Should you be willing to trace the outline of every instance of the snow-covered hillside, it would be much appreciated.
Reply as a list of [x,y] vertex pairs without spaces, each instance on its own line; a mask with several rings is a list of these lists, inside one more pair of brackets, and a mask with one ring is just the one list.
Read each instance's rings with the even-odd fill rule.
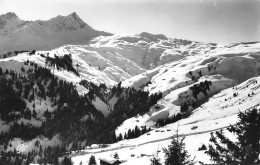
[[[252,108],[259,107],[260,103],[259,96],[260,98],[260,65],[259,61],[260,53],[260,43],[239,43],[241,44],[218,45],[216,49],[209,53],[184,57],[181,59],[158,67],[131,78],[121,84],[126,87],[135,87],[135,88],[149,91],[150,93],[163,92],[163,97],[148,113],[128,119],[118,127],[116,131],[117,135],[126,133],[129,129],[133,129],[136,127],[149,126],[154,130],[135,139],[121,141],[111,145],[107,148],[87,150],[82,152],[88,153],[71,158],[75,164],[83,163],[87,164],[90,156],[93,154],[98,158],[110,158],[117,152],[120,159],[127,161],[123,164],[129,165],[134,164],[150,165],[150,156],[159,150],[159,156],[163,161],[164,155],[162,152],[162,148],[167,146],[178,128],[180,136],[186,136],[185,142],[189,153],[197,158],[195,160],[210,164],[210,157],[204,154],[204,151],[197,151],[202,144],[209,144],[210,132],[224,128],[237,123],[237,113]],[[153,126],[157,121],[171,116],[180,112],[180,107],[184,101],[188,102],[197,101],[195,108],[190,105],[189,109],[193,111],[188,118],[182,119],[175,123],[158,128]],[[192,88],[196,84],[200,84],[206,81],[211,82],[208,90],[206,90],[207,95],[200,91],[195,97]],[[226,134],[232,139],[234,139],[231,134]]]
[[144,122],[156,122],[158,119],[167,117],[177,113],[180,111],[180,107],[184,102],[182,101],[189,101],[196,100],[193,95],[191,88],[195,84],[199,84],[206,81],[211,81],[212,83],[207,91],[208,96],[200,92],[197,97],[198,104],[200,104],[206,101],[208,97],[214,95],[222,90],[238,84],[252,77],[259,76],[260,74],[260,65],[259,61],[260,53],[260,43],[255,43],[253,44],[249,43],[247,44],[240,44],[233,46],[228,46],[228,45],[217,48],[215,52],[210,54],[202,54],[186,57],[178,61],[167,64],[133,77],[123,82],[122,85],[126,87],[134,87],[138,89],[146,90],[152,93],[162,92],[164,97],[160,101],[156,107],[152,108],[149,113],[149,118]]
[[[147,33],[140,33],[142,34],[129,35],[121,36],[123,35],[106,36],[98,37],[91,40],[89,45],[67,45],[48,51],[37,51],[35,55],[28,56],[28,53],[21,53],[16,57],[8,58],[1,61],[11,61],[9,60],[20,61],[29,60],[44,65],[44,58],[40,54],[53,57],[55,53],[58,57],[65,54],[72,54],[73,61],[74,65],[79,64],[79,68],[81,78],[97,83],[104,83],[110,86],[116,84],[120,81],[123,81],[144,72],[148,69],[153,68],[162,64],[177,61],[183,58],[201,54],[208,51],[213,45],[176,39],[172,39],[168,38],[163,35],[155,35]],[[60,76],[70,81],[78,82],[78,78],[65,72],[59,73],[55,72]],[[60,16],[49,21],[51,22],[60,20],[68,21],[71,16],[72,18],[75,13],[67,17]],[[15,14],[13,19],[18,19]],[[178,52],[178,58],[176,58],[176,52]],[[83,25],[88,26],[84,23],[80,23]],[[150,73],[152,77],[154,73]],[[74,16],[78,19],[81,18]],[[166,61],[164,58],[167,57]]]
[[191,56],[201,54],[205,54],[216,48],[216,44],[209,44],[198,42],[178,39],[174,39],[168,38],[163,35],[159,35],[151,34],[146,32],[142,32],[144,33],[129,35],[115,35],[106,37],[102,36],[98,37],[94,39],[90,42],[90,46],[94,46],[93,47],[107,50],[109,47],[112,51],[116,49],[119,54],[123,54],[123,56],[135,62],[136,64],[145,69],[151,69],[163,64],[168,63],[172,61],[177,61],[187,56]]
[[82,20],[75,12],[67,16],[58,16],[49,20],[45,21],[38,20],[36,21],[26,21],[19,19],[15,13],[8,13],[0,16],[0,53],[5,53],[10,51],[29,50],[48,50],[53,49],[66,44],[86,44],[91,38],[96,37],[102,35],[112,35],[105,32],[97,31],[84,22]]
[[[116,153],[118,153],[120,160],[125,160],[124,165],[136,164],[141,163],[144,165],[150,165],[150,156],[159,151],[159,156],[163,161],[164,155],[161,148],[169,146],[172,137],[176,132],[177,128],[180,136],[186,136],[185,140],[186,148],[193,158],[195,156],[195,161],[201,161],[205,163],[210,163],[210,158],[202,151],[198,151],[198,148],[202,146],[202,144],[209,144],[210,132],[225,128],[236,123],[237,121],[237,116],[238,112],[253,108],[260,108],[260,103],[259,99],[260,95],[260,76],[254,77],[240,84],[222,91],[212,97],[205,103],[194,110],[192,115],[175,123],[158,128],[152,126],[153,130],[135,139],[121,141],[117,143],[113,144],[106,148],[87,150],[83,151],[83,156],[75,156],[72,158],[73,162],[77,165],[81,162],[87,164],[90,156],[94,154],[97,159],[102,158],[111,158]],[[148,118],[149,114],[138,117],[126,121],[117,131],[123,132],[125,128],[131,128],[136,125],[141,126]],[[235,140],[233,135],[225,131],[227,136],[232,139]]]
[[[54,67],[54,74],[61,78],[71,82],[76,83],[80,82],[80,80],[85,79],[94,83],[97,84],[103,83],[111,87],[111,86],[116,85],[119,81],[123,81],[133,76],[141,73],[146,70],[138,66],[133,62],[127,59],[120,55],[115,56],[108,53],[101,53],[95,50],[91,50],[88,46],[78,46],[68,45],[49,51],[36,51],[36,53],[32,55],[29,55],[29,52],[19,54],[15,56],[8,58],[0,59],[0,64],[3,69],[7,68],[10,69],[15,70],[16,67],[19,70],[23,63],[28,60],[36,63],[44,67],[45,67],[45,57],[54,57],[55,55],[59,56],[63,56],[65,54],[71,54],[73,62],[74,67],[78,69],[80,76],[75,75],[73,72],[63,71],[65,70],[59,71]],[[78,67],[75,66],[78,65]]]
[[[21,68],[27,60],[34,62],[43,67],[46,67],[52,70],[53,73],[61,79],[74,83],[77,87],[78,93],[86,93],[88,90],[84,87],[78,84],[82,80],[86,80],[93,83],[97,85],[102,84],[106,84],[106,86],[111,87],[115,85],[121,81],[123,81],[141,73],[145,72],[146,70],[140,67],[134,62],[126,58],[122,55],[116,52],[113,54],[109,52],[102,50],[96,49],[86,45],[76,45],[78,46],[71,45],[67,45],[50,51],[37,51],[33,54],[30,54],[30,52],[26,52],[7,58],[0,59],[0,66],[3,70],[8,69],[14,70],[21,73]],[[66,54],[71,54],[74,68],[80,73],[77,76],[75,73],[64,70],[59,70],[55,67],[46,66],[46,57],[54,58],[56,56],[61,57]],[[93,103],[97,109],[101,111],[106,117],[109,112],[109,106],[113,107],[112,103],[108,105],[98,98],[93,102]]]

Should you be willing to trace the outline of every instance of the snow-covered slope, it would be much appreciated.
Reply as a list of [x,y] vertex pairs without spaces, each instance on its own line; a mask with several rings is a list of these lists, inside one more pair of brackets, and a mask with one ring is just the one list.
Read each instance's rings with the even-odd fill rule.
[[[199,160],[207,162],[210,160],[201,152],[197,152],[198,147],[209,140],[209,132],[223,128],[236,123],[237,119],[237,113],[260,104],[259,98],[260,94],[259,88],[260,80],[260,43],[240,43],[225,45],[210,43],[203,43],[178,39],[172,39],[165,36],[146,33],[127,35],[99,36],[105,33],[95,31],[86,24],[74,13],[66,17],[59,16],[48,21],[27,22],[20,20],[14,13],[9,13],[0,17],[0,51],[30,49],[42,49],[60,47],[49,51],[37,51],[34,55],[27,52],[11,57],[0,59],[0,67],[19,71],[23,62],[30,60],[42,66],[49,67],[56,76],[76,84],[79,92],[89,92],[86,88],[78,84],[82,79],[98,84],[103,83],[110,87],[122,81],[122,87],[133,87],[137,89],[148,91],[150,94],[162,92],[163,98],[146,113],[126,120],[116,129],[116,135],[123,134],[130,129],[134,129],[136,125],[140,127],[146,125],[154,130],[135,139],[121,141],[111,145],[107,148],[87,150],[85,155],[73,157],[74,164],[79,164],[81,160],[83,164],[87,164],[91,154],[95,154],[96,158],[103,157],[111,157],[115,152],[119,153],[119,157],[128,161],[123,164],[150,164],[149,158],[141,155],[150,155],[168,145],[178,126],[180,135],[187,136],[186,143],[189,152]],[[63,56],[65,54],[71,54],[74,68],[79,71],[79,76],[72,72],[46,66],[45,57]],[[159,128],[154,127],[155,123],[160,119],[166,118],[178,113],[183,105],[187,106],[190,116],[175,123]],[[91,103],[106,116],[116,103],[118,98],[113,97],[105,103],[101,98],[96,97]],[[86,45],[70,45],[87,43],[85,39],[90,37],[101,36],[91,39]],[[0,123],[3,130],[7,130],[5,123]],[[163,158],[162,151],[159,156]],[[196,94],[197,89],[201,90]],[[39,35],[38,39],[35,34]]]
[[[98,158],[104,158],[113,156],[115,152],[119,154],[119,158],[127,161],[123,164],[129,165],[134,164],[150,165],[149,155],[153,154],[158,150],[160,151],[159,156],[163,161],[164,155],[161,148],[168,146],[174,133],[178,128],[180,136],[186,136],[185,142],[189,153],[197,158],[195,160],[210,164],[210,158],[201,151],[197,150],[203,144],[208,144],[210,136],[210,132],[224,128],[237,122],[237,115],[239,111],[244,111],[251,108],[259,107],[260,103],[260,65],[259,61],[260,53],[260,43],[239,43],[241,44],[218,45],[214,52],[185,57],[180,60],[163,65],[133,77],[123,82],[122,85],[126,87],[133,87],[144,90],[150,91],[150,93],[163,92],[163,98],[146,114],[128,119],[117,128],[116,135],[123,134],[136,126],[141,127],[145,125],[152,127],[152,131],[135,139],[121,141],[111,145],[107,148],[82,151],[88,153],[81,156],[76,156],[72,159],[76,165],[81,161],[87,165],[89,158],[93,153]],[[180,112],[180,106],[184,101],[188,102],[193,100],[197,100],[198,104],[196,108],[188,107],[193,110],[190,116],[175,123],[159,128],[153,127],[158,119],[166,118]],[[191,88],[195,85],[207,81],[212,82],[206,95],[201,92],[195,97]],[[227,134],[231,139],[235,139],[231,134]]]
[[107,37],[102,36],[94,39],[89,43],[93,47],[107,50],[108,48],[113,49],[117,49],[118,54],[123,54],[123,56],[133,61],[138,65],[146,69],[151,69],[163,64],[179,60],[187,56],[189,56],[201,54],[205,54],[210,51],[216,48],[216,44],[209,44],[198,42],[176,39],[167,38],[166,36],[162,35],[156,35],[144,32],[143,33],[130,35],[115,35]]
[[[235,46],[224,46],[218,47],[214,53],[208,54],[202,54],[186,57],[178,61],[167,64],[133,77],[123,82],[122,85],[126,87],[133,87],[146,90],[152,93],[163,92],[164,97],[158,104],[158,109],[152,108],[150,113],[151,117],[150,121],[154,119],[155,121],[159,119],[153,115],[157,115],[157,113],[165,117],[173,114],[179,112],[180,106],[183,102],[183,100],[194,100],[191,89],[190,88],[195,84],[199,84],[200,82],[211,81],[212,84],[207,92],[209,96],[214,94],[222,90],[240,83],[252,77],[260,75],[260,65],[259,61],[260,55],[260,43],[250,44],[239,44]],[[203,102],[207,97],[201,92],[198,96],[197,100]]]
[[[118,153],[120,159],[125,160],[124,165],[137,164],[150,165],[150,156],[159,151],[159,157],[164,161],[164,155],[162,152],[162,148],[167,147],[170,143],[172,137],[176,132],[177,128],[180,136],[186,136],[185,140],[186,148],[191,156],[195,158],[196,161],[201,161],[205,163],[210,163],[210,158],[202,151],[198,151],[198,148],[203,144],[209,144],[210,132],[225,128],[236,123],[238,120],[237,115],[239,111],[244,111],[255,107],[260,109],[260,76],[257,77],[254,77],[240,84],[222,91],[212,97],[205,103],[194,110],[192,115],[175,123],[166,125],[166,126],[160,128],[152,127],[153,130],[135,139],[121,141],[117,143],[113,144],[106,148],[87,150],[83,151],[83,156],[75,156],[72,158],[73,162],[77,165],[82,161],[83,164],[87,164],[90,156],[94,154],[98,160],[98,158],[106,158],[112,157],[114,153]],[[143,124],[133,122],[134,119],[128,119],[132,122],[125,122],[123,127],[130,128],[134,125],[140,126]],[[146,116],[135,117],[135,121],[144,122],[147,118],[148,115]],[[224,130],[227,136],[232,139],[235,140],[233,135]],[[119,128],[118,131],[122,131],[122,129]]]
[[28,50],[34,50],[32,49],[41,50],[48,50],[56,48],[65,44],[86,44],[91,38],[96,37],[102,35],[112,35],[105,32],[97,31],[84,22],[82,20],[75,12],[67,16],[58,16],[49,20],[45,21],[38,20],[36,21],[26,21],[19,19],[15,13],[8,13],[0,16],[0,53],[11,51]]
[[[62,56],[65,54],[72,54],[73,66],[78,69],[80,76],[75,75],[74,73],[63,70],[58,71],[55,67],[54,70],[54,74],[66,80],[74,83],[78,83],[83,79],[90,81],[97,84],[103,83],[109,86],[115,85],[119,82],[127,79],[133,76],[141,73],[145,71],[144,69],[138,66],[133,62],[127,59],[120,55],[115,56],[108,53],[99,53],[99,51],[92,50],[87,46],[78,46],[68,45],[60,48],[49,51],[36,51],[36,53],[30,56],[28,52],[19,54],[15,56],[8,58],[0,59],[0,64],[3,69],[8,68],[8,69],[17,70],[14,68],[20,69],[23,62],[28,60],[35,62],[41,66],[45,66],[45,57],[49,56],[53,58],[55,56],[53,55]],[[78,64],[78,68],[75,66]]]
[[[35,55],[28,55],[28,53],[22,53],[13,57],[0,60],[1,67],[12,69],[16,66],[20,66],[18,62],[23,62],[27,60],[33,61],[45,67],[45,58],[40,55],[54,57],[54,54],[61,56],[65,54],[72,54],[73,64],[75,68],[78,63],[78,69],[80,74],[80,78],[71,72],[54,70],[54,74],[69,81],[76,83],[78,87],[78,92],[84,92],[85,88],[79,85],[77,83],[84,79],[98,84],[103,83],[111,87],[121,81],[123,86],[147,90],[151,93],[162,92],[164,97],[157,106],[159,109],[151,109],[149,121],[157,121],[160,117],[166,117],[178,112],[182,103],[179,99],[179,95],[185,95],[186,91],[190,97],[192,94],[189,88],[195,83],[204,82],[205,80],[213,82],[208,93],[212,95],[224,89],[234,85],[254,76],[259,75],[259,68],[258,57],[260,50],[260,43],[244,43],[225,45],[211,44],[168,38],[163,35],[155,35],[146,33],[131,35],[116,35],[103,37],[99,37],[92,39],[89,45],[66,45],[50,51],[37,51]],[[104,103],[101,110],[107,114],[107,109]],[[199,98],[202,102],[205,98],[203,94]],[[14,14],[13,19],[17,19]],[[167,56],[167,60],[163,59]]]

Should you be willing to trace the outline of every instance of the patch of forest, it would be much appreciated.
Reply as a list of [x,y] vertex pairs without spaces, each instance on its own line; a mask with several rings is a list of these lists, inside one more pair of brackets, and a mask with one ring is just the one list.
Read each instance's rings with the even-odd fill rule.
[[[71,150],[77,150],[82,148],[81,142],[87,141],[86,145],[90,145],[94,143],[113,143],[121,139],[121,137],[116,137],[115,130],[123,121],[131,117],[148,112],[150,107],[155,104],[163,96],[160,94],[155,94],[151,95],[147,92],[136,90],[132,88],[123,88],[120,83],[116,86],[112,88],[107,88],[104,84],[98,85],[83,80],[80,84],[84,85],[89,91],[87,94],[79,95],[74,84],[57,78],[52,73],[49,69],[39,66],[35,63],[27,61],[23,64],[28,67],[22,67],[20,73],[10,70],[3,70],[0,68],[0,118],[11,125],[10,130],[6,133],[0,133],[0,142],[3,146],[3,153],[7,148],[10,140],[14,138],[20,138],[24,140],[30,140],[40,136],[46,137],[50,139],[54,136],[58,134],[62,142],[62,147],[42,148],[41,146],[29,153],[29,157],[36,156],[40,157],[36,162],[43,162],[52,163],[58,159],[54,158],[60,153],[64,153],[66,147],[72,143]],[[106,118],[93,106],[92,101],[95,97],[99,97],[104,100],[115,95],[119,98],[112,111]],[[55,111],[50,111],[47,106],[42,116],[39,115],[37,107],[38,101],[43,102],[49,101],[51,107]],[[31,124],[18,123],[19,119],[25,119],[30,120],[34,119],[42,121],[42,125],[38,127]],[[132,138],[137,137],[144,133],[149,129],[140,131],[138,127],[137,132],[130,131],[126,138]],[[9,162],[13,161],[14,154],[18,155],[18,160],[23,160],[19,154],[15,151],[8,154],[3,154]],[[48,161],[45,157],[50,158]],[[49,152],[45,153],[47,149]]]

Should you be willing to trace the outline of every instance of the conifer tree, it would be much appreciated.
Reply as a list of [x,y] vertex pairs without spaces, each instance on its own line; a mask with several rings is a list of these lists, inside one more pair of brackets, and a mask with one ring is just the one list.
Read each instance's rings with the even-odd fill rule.
[[89,165],[96,165],[96,162],[94,154],[93,156],[92,154],[89,160]]
[[190,159],[190,156],[185,148],[184,137],[179,137],[178,132],[177,130],[176,137],[173,137],[171,143],[168,147],[169,148],[163,148],[163,152],[165,153],[165,165],[191,165],[196,164],[193,162],[195,161]]
[[260,110],[255,109],[244,112],[238,113],[239,121],[236,125],[228,127],[227,130],[237,136],[237,142],[233,142],[224,135],[223,130],[215,132],[211,134],[210,142],[213,143],[209,145],[208,149],[205,153],[209,155],[213,161],[217,164],[221,164],[248,165],[259,165],[260,163],[259,157],[260,151],[260,114]]
[[62,165],[72,165],[72,163],[71,159],[65,156],[62,162]]
[[34,108],[33,110],[32,117],[35,118],[37,117],[37,114]]

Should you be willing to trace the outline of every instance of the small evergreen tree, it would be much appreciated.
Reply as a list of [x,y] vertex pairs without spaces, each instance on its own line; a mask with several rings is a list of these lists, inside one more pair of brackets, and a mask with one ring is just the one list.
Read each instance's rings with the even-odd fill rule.
[[96,165],[96,162],[94,154],[93,156],[92,154],[89,160],[89,165]]
[[37,114],[34,108],[33,110],[32,117],[35,118],[37,117]]
[[25,72],[25,70],[23,66],[22,65],[21,71],[24,72]]
[[171,143],[168,147],[169,148],[163,148],[163,152],[165,153],[165,165],[192,165],[194,164],[194,160],[190,160],[190,156],[185,148],[184,137],[182,138],[180,138],[177,131],[176,137],[177,138],[173,137]]
[[73,165],[71,159],[65,156],[62,162],[62,165]]
[[117,138],[117,141],[121,141],[123,138],[121,132]]

